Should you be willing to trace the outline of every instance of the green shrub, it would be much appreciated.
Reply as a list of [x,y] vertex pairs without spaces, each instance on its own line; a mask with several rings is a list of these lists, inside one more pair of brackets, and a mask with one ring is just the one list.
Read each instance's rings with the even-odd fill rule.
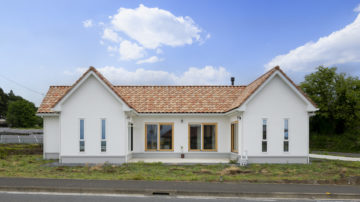
[[328,135],[312,133],[310,136],[310,149],[313,150],[329,151],[338,152],[360,152],[360,131],[352,131],[350,132],[346,132],[342,134],[338,135],[334,135],[328,134]]

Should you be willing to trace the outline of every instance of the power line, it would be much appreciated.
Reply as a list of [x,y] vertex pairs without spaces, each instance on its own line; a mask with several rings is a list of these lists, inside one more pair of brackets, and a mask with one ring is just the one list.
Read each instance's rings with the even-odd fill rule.
[[20,86],[27,90],[40,95],[43,96],[45,96],[45,94],[38,91],[32,89],[26,86],[15,81],[4,76],[0,74],[0,78],[1,77],[5,79],[18,85],[19,86]]

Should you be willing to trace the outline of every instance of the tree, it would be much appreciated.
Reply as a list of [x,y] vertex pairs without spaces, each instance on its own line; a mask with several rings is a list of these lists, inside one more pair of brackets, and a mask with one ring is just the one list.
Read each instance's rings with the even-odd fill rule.
[[13,101],[9,103],[7,114],[7,123],[12,127],[23,127],[27,128],[30,127],[34,127],[37,121],[37,118],[35,114],[36,112],[36,108],[34,104],[33,103],[23,99],[15,101]]
[[22,100],[24,99],[20,96],[15,95],[11,89],[10,92],[8,94],[8,101],[10,102],[13,101]]
[[319,110],[313,118],[312,116],[310,123],[311,131],[326,134],[340,134],[352,129],[359,127],[360,115],[360,80],[356,77],[347,76],[345,73],[337,74],[336,72],[337,68],[334,67],[330,68],[319,66],[316,72],[305,76],[305,80],[300,86],[307,94],[318,106]]
[[8,97],[6,93],[5,94],[2,88],[0,88],[0,118],[5,118],[7,110],[8,101]]

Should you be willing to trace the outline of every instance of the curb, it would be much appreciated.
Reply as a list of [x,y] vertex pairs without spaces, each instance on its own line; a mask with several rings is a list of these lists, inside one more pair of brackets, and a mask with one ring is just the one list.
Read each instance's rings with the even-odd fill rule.
[[201,196],[224,197],[238,197],[261,198],[294,198],[317,199],[360,199],[360,194],[354,193],[355,194],[341,193],[307,193],[285,192],[268,192],[270,193],[262,192],[257,193],[235,192],[214,192],[192,191],[170,190],[148,189],[139,190],[115,188],[115,189],[84,188],[51,187],[33,186],[24,187],[6,186],[0,186],[0,191],[30,192],[40,192],[63,193],[78,193],[85,194],[83,193],[100,194],[124,194],[135,195],[160,196],[160,195],[167,196]]

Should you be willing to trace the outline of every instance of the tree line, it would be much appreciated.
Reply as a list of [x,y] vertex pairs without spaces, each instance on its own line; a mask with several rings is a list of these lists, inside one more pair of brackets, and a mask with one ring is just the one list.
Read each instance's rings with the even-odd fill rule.
[[319,66],[316,72],[306,75],[304,80],[300,85],[303,91],[317,104],[319,109],[316,113],[316,115],[310,118],[310,147],[314,150],[341,151],[346,152],[360,152],[360,79],[344,73],[338,73],[336,67],[329,68],[327,67]]
[[15,95],[11,89],[9,93],[5,93],[1,87],[0,90],[0,118],[6,119],[6,126],[23,128],[42,127],[42,118],[36,116],[37,109],[33,103],[25,99],[20,96]]

